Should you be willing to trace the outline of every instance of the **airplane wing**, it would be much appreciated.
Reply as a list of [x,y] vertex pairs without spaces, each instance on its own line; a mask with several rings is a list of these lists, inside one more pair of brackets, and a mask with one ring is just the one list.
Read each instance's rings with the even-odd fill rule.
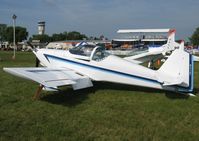
[[153,60],[155,60],[165,57],[161,54],[151,54],[150,52],[146,52],[146,53],[139,54],[134,56],[126,57],[123,59],[130,61],[134,63],[139,64]]
[[58,89],[56,87],[68,85],[72,85],[72,86],[74,90],[90,87],[94,86],[93,85],[90,78],[77,73],[75,71],[68,69],[53,69],[44,67],[34,68],[29,67],[25,68],[3,68],[3,70],[7,72],[16,76],[31,80],[37,82],[47,88],[46,90]]

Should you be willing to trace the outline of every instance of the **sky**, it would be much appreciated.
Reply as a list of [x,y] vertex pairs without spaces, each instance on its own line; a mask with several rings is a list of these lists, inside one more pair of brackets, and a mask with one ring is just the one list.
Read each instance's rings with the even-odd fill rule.
[[61,33],[65,31],[78,31],[89,36],[98,36],[103,35],[111,39],[115,37],[118,29],[129,29],[152,28],[174,28],[177,30],[176,35],[177,39],[185,39],[191,36],[194,31],[199,25],[199,0],[0,0],[0,23],[6,24],[11,27],[12,23],[12,16],[13,14],[17,15],[16,24],[20,26],[26,27],[30,35],[38,33],[37,26],[38,21],[46,21],[46,34],[50,35],[54,33]]

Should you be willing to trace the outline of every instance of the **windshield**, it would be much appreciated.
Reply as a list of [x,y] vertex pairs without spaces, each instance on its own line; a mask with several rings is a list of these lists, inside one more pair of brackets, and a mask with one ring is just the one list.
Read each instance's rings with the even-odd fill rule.
[[96,48],[95,52],[93,54],[92,60],[99,61],[101,61],[102,60],[108,56],[109,56],[109,53],[106,52],[104,48],[100,47]]
[[69,52],[76,55],[80,55],[90,57],[90,56],[92,52],[95,47],[94,45],[85,45],[81,46],[78,46],[73,48],[69,50]]

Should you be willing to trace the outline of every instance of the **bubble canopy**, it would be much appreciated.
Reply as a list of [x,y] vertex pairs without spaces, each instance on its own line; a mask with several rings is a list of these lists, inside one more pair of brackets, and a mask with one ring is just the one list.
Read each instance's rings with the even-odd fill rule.
[[109,56],[109,52],[108,54],[105,50],[105,48],[99,46],[91,45],[82,45],[84,46],[79,46],[69,49],[69,52],[72,54],[84,57],[88,57],[90,59],[88,60],[100,61],[102,60],[108,56]]

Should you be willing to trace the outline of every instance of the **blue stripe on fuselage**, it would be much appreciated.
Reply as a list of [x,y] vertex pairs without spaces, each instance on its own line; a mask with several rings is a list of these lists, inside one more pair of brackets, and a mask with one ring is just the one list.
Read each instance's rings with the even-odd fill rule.
[[[138,76],[134,75],[121,72],[113,70],[108,69],[95,66],[89,65],[90,64],[85,64],[78,62],[63,58],[62,58],[55,56],[47,54],[44,54],[44,55],[47,59],[48,57],[54,59],[70,63],[82,66],[87,67],[94,69],[95,69],[107,72],[116,74],[121,75],[128,77],[133,77],[131,78],[138,79],[144,81],[146,81],[151,83],[160,84],[160,85],[163,84],[157,81],[158,80],[153,80],[151,79]],[[180,86],[174,86],[172,87],[176,87],[180,89],[180,91],[186,92],[190,92],[193,88],[192,83],[189,82],[189,86],[188,88]],[[193,62],[191,58],[193,57],[190,57],[190,63],[192,64],[192,68],[193,66],[192,62]],[[193,77],[193,72],[192,72],[190,76],[191,77]],[[189,79],[190,82],[193,79]],[[193,71],[193,69],[191,70]]]
[[95,66],[89,65],[90,64],[85,64],[78,62],[63,58],[58,57],[51,55],[47,54],[43,54],[46,56],[50,58],[59,60],[68,62],[73,64],[80,65],[85,67],[89,67],[90,68],[99,70],[112,73],[125,76],[131,77],[142,80],[147,81],[152,83],[161,84],[161,83],[156,80],[148,79],[150,78],[145,78],[138,76],[134,75],[121,72],[113,70],[108,69]]

